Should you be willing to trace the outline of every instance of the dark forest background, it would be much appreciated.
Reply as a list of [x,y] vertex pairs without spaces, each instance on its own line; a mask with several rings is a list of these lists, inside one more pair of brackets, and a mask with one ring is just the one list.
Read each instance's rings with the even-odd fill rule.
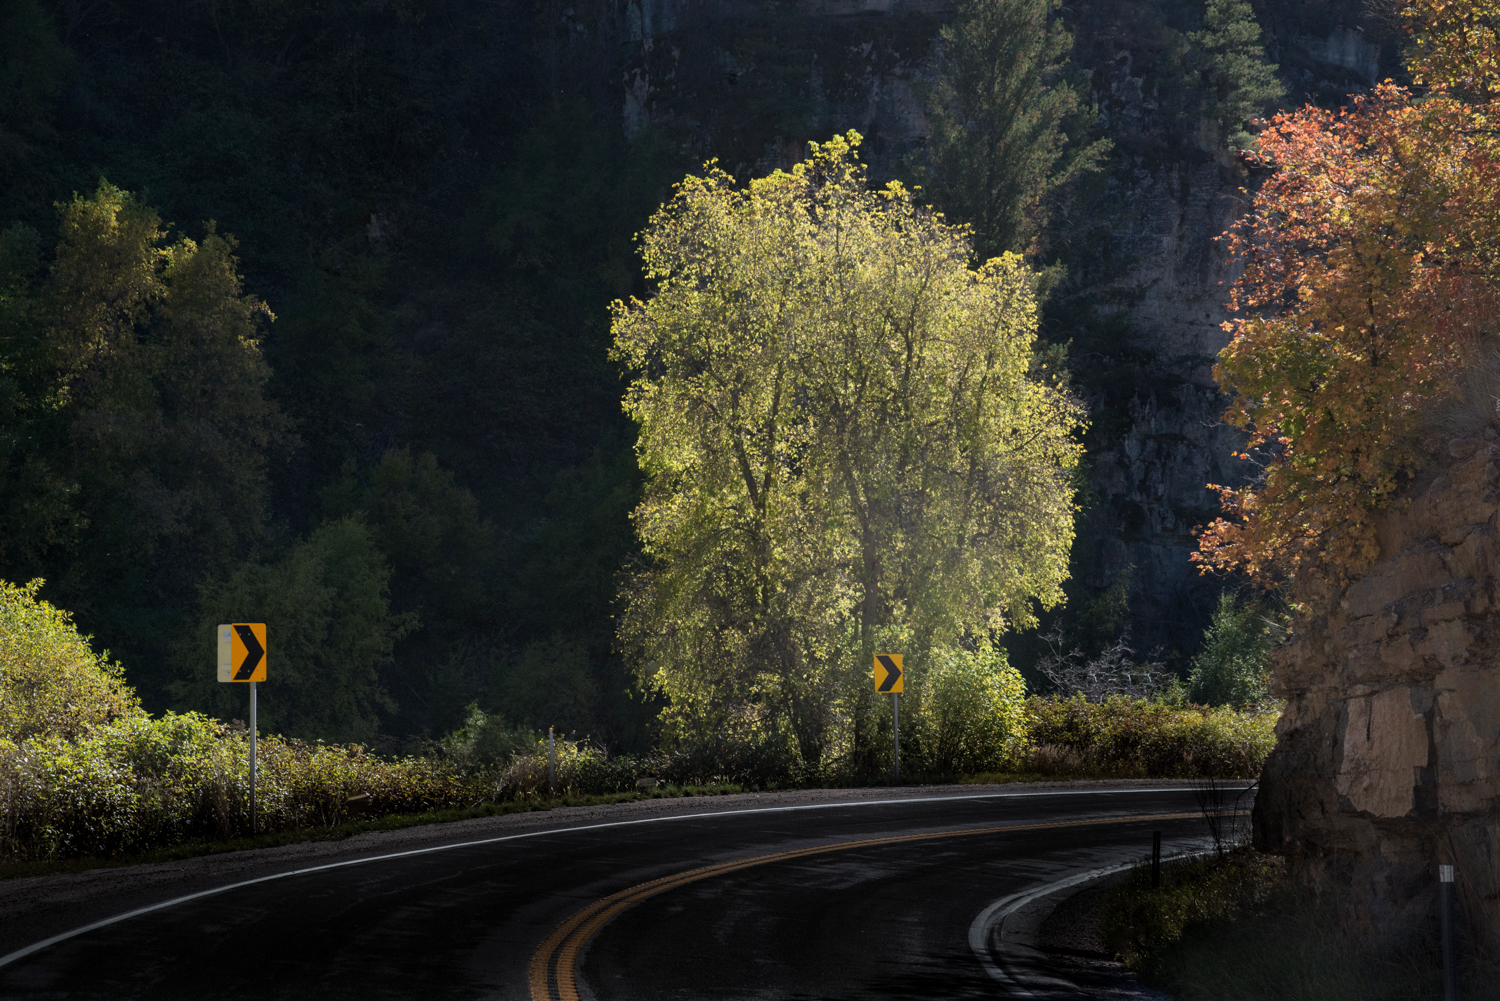
[[[796,160],[807,143],[847,126],[801,84],[807,63],[870,36],[920,62],[948,14],[828,19],[776,1],[683,21],[672,38],[698,73],[628,137],[623,110],[628,69],[641,59],[628,4],[377,0],[6,0],[0,7],[0,555],[0,579],[47,578],[44,593],[123,663],[148,708],[205,708],[227,718],[243,711],[211,682],[211,624],[232,619],[298,623],[272,636],[272,669],[287,679],[261,702],[268,726],[400,750],[453,728],[473,701],[516,722],[590,735],[616,748],[646,747],[656,708],[636,690],[615,648],[612,614],[618,570],[636,556],[628,516],[638,492],[631,426],[620,411],[622,376],[606,359],[609,301],[644,292],[632,239],[675,181],[714,155],[741,178]],[[1114,435],[1151,367],[1116,312],[1093,294],[1123,268],[1108,225],[1111,178],[1142,163],[1225,156],[1200,144],[1202,120],[1225,122],[1220,84],[1181,40],[1202,27],[1203,3],[1111,0],[1057,11],[1079,48],[1047,56],[1040,72],[1082,99],[1057,120],[1063,151],[1095,150],[1098,170],[1052,171],[1046,212],[979,232],[996,249],[1027,249],[1060,280],[1043,331],[1094,413],[1094,436]],[[127,318],[144,346],[117,377],[92,379],[43,343],[78,283],[97,279],[108,262],[84,260],[65,284],[70,204],[77,224],[111,198],[144,228],[161,221],[154,248],[194,246],[205,272],[169,268],[157,304]],[[1102,64],[1104,39],[1128,23],[1139,65],[1161,95],[1154,126],[1127,135],[1100,128],[1081,66]],[[238,308],[269,368],[195,369],[184,343]],[[1377,18],[1350,3],[1266,3],[1255,10],[1270,41]],[[1129,617],[1124,592],[1098,587],[1075,593],[1069,634],[1099,646]],[[921,172],[941,191],[936,162],[877,133],[866,142],[877,179]],[[1314,94],[1289,50],[1280,70],[1296,100]],[[118,326],[125,292],[97,282]],[[243,277],[239,288],[209,281],[214,261]],[[1183,625],[1179,663],[1207,619]],[[78,349],[105,354],[79,319]],[[961,192],[946,209],[964,219]]]

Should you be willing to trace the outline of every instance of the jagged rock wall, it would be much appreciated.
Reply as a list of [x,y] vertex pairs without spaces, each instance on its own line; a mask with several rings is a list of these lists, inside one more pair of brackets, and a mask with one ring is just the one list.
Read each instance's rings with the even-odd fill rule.
[[1312,590],[1309,613],[1297,619],[1291,641],[1276,654],[1275,689],[1288,703],[1277,729],[1279,740],[1263,774],[1255,810],[1256,842],[1264,849],[1288,853],[1302,882],[1329,890],[1344,904],[1349,919],[1377,935],[1399,940],[1420,933],[1434,920],[1437,864],[1455,864],[1461,901],[1477,939],[1492,948],[1500,944],[1500,645],[1500,489],[1500,449],[1480,439],[1452,443],[1453,465],[1418,485],[1379,518],[1380,559],[1365,577],[1344,590]]
[[1159,38],[1135,35],[1128,26],[1105,23],[1080,32],[1080,48],[1094,57],[1091,79],[1103,126],[1119,147],[1103,201],[1110,215],[1111,264],[1116,268],[1087,293],[1099,297],[1101,311],[1118,310],[1126,336],[1118,344],[1094,346],[1096,365],[1126,365],[1132,352],[1146,355],[1128,399],[1090,399],[1096,422],[1103,418],[1115,426],[1090,436],[1091,483],[1097,497],[1078,544],[1089,549],[1074,567],[1091,589],[1104,591],[1127,574],[1130,581],[1130,630],[1137,649],[1191,650],[1208,619],[1217,591],[1205,585],[1188,558],[1196,545],[1192,532],[1217,514],[1217,498],[1205,485],[1242,483],[1246,471],[1233,457],[1242,436],[1218,421],[1224,405],[1211,374],[1214,358],[1227,342],[1227,290],[1237,274],[1218,238],[1245,208],[1238,189],[1246,181],[1243,169],[1228,156],[1192,143],[1163,150],[1161,138],[1171,130],[1161,114],[1161,85],[1151,70],[1161,55]]

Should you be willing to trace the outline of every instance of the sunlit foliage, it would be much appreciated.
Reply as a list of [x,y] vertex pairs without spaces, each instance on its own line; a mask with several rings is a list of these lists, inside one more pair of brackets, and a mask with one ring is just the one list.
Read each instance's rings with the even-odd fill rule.
[[[1025,736],[1024,682],[1019,673],[1006,662],[1004,651],[987,645],[975,651],[945,650],[929,659],[919,686],[915,686],[917,710],[911,721],[910,742],[903,739],[903,755],[908,756],[908,765],[914,763],[927,772],[943,775],[976,774],[1001,770],[1011,762]],[[917,761],[910,761],[909,751],[916,751]]]
[[1241,711],[1227,705],[1215,708],[1160,700],[1112,696],[1099,703],[1080,697],[1033,697],[1026,700],[1027,734],[1031,745],[1017,767],[1023,770],[1057,774],[1129,777],[1257,777],[1276,742],[1275,727],[1280,708]]
[[1271,652],[1285,631],[1280,619],[1255,606],[1239,607],[1232,594],[1224,593],[1214,613],[1210,627],[1205,633],[1202,647],[1194,659],[1188,682],[1189,697],[1195,702],[1211,705],[1255,706],[1268,700],[1271,669]]
[[69,739],[93,727],[123,717],[134,717],[140,714],[133,692],[124,683],[120,667],[94,651],[74,627],[69,614],[36,597],[43,582],[37,579],[24,586],[0,581],[0,739],[16,741],[43,734]]
[[[120,855],[176,845],[185,841],[243,836],[250,832],[248,759],[245,733],[193,712],[158,717],[134,716],[93,728],[71,740],[45,734],[14,743],[0,740],[0,853],[31,858]],[[409,813],[470,804],[484,797],[483,789],[438,759],[382,759],[359,745],[311,744],[263,734],[258,744],[257,829],[264,832],[336,826],[350,819],[349,797],[365,793],[368,814]]]
[[1014,254],[971,268],[967,234],[920,209],[901,185],[868,190],[852,134],[813,148],[809,161],[741,187],[717,166],[683,181],[643,235],[643,255],[656,295],[615,305],[615,355],[633,375],[625,406],[641,427],[637,453],[648,483],[634,519],[650,564],[633,578],[626,595],[621,633],[651,685],[671,700],[665,715],[669,736],[716,730],[788,733],[812,767],[838,743],[858,756],[874,748],[868,660],[878,642],[906,652],[918,672],[926,651],[985,640],[1059,600],[1072,533],[1072,471],[1082,412],[1067,396],[1028,377],[1036,324],[1031,274]]
[[1500,330],[1500,144],[1493,127],[1500,85],[1495,69],[1494,5],[1424,1],[1410,10],[1415,21],[1414,74],[1430,88],[1420,95],[1387,82],[1335,113],[1310,107],[1277,117],[1261,135],[1253,158],[1274,171],[1257,194],[1253,210],[1229,237],[1245,266],[1232,297],[1242,316],[1227,324],[1234,338],[1221,355],[1216,377],[1234,398],[1225,418],[1249,433],[1245,456],[1263,465],[1263,476],[1246,490],[1220,489],[1226,513],[1203,533],[1198,556],[1211,569],[1240,569],[1269,584],[1303,574],[1336,578],[1366,564],[1379,551],[1371,518],[1425,461],[1422,416],[1461,385],[1459,374],[1478,341]]

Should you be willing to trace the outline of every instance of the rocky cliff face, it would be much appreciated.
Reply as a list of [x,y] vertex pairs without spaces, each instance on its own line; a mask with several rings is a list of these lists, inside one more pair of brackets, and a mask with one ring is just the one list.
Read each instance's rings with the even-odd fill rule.
[[[1202,0],[1098,0],[1064,7],[1063,16],[1077,42],[1071,62],[1086,82],[1116,151],[1106,177],[1072,206],[1054,250],[1073,273],[1063,297],[1082,306],[1057,309],[1048,338],[1068,343],[1075,371],[1082,373],[1095,427],[1088,438],[1094,499],[1076,548],[1074,570],[1084,597],[1129,580],[1129,629],[1137,648],[1192,653],[1218,595],[1190,563],[1194,529],[1215,517],[1218,502],[1206,483],[1239,484],[1245,473],[1233,456],[1238,435],[1217,423],[1223,404],[1209,373],[1228,337],[1221,328],[1232,271],[1216,238],[1243,211],[1250,178],[1234,158],[1204,142],[1199,124],[1175,118],[1171,51],[1202,17]],[[621,104],[622,128],[630,136],[665,135],[743,177],[788,165],[803,156],[806,142],[854,127],[868,137],[865,152],[877,177],[894,177],[928,132],[922,85],[932,78],[938,30],[954,15],[955,0],[800,0],[796,3],[627,0],[611,23],[625,55]],[[1282,62],[1294,101],[1347,94],[1396,63],[1378,25],[1365,25],[1362,0],[1266,0],[1256,6],[1274,57]]]
[[1500,447],[1480,439],[1452,443],[1453,463],[1380,517],[1380,559],[1366,577],[1344,590],[1321,590],[1278,655],[1274,680],[1288,706],[1278,726],[1278,743],[1263,775],[1255,812],[1256,842],[1265,849],[1288,853],[1304,883],[1326,888],[1345,904],[1349,917],[1377,934],[1399,939],[1421,931],[1435,916],[1437,864],[1455,864],[1460,896],[1471,927],[1490,948],[1500,944],[1500,673],[1495,644],[1500,625]]

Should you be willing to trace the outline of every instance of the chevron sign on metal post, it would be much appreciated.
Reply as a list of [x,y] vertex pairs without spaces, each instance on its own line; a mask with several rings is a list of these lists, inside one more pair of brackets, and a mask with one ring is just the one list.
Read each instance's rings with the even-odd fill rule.
[[899,784],[899,695],[904,690],[903,655],[874,655],[874,679],[877,693],[890,693],[892,697],[893,719],[893,784]]
[[257,830],[257,805],[256,801],[257,779],[256,757],[258,729],[257,682],[265,681],[267,674],[267,633],[265,623],[220,624],[216,629],[218,678],[220,682],[249,683],[249,718],[248,743],[250,828],[252,836]]
[[257,682],[266,680],[267,670],[266,643],[266,625],[262,623],[240,623],[217,626],[218,650],[218,680],[222,682]]

